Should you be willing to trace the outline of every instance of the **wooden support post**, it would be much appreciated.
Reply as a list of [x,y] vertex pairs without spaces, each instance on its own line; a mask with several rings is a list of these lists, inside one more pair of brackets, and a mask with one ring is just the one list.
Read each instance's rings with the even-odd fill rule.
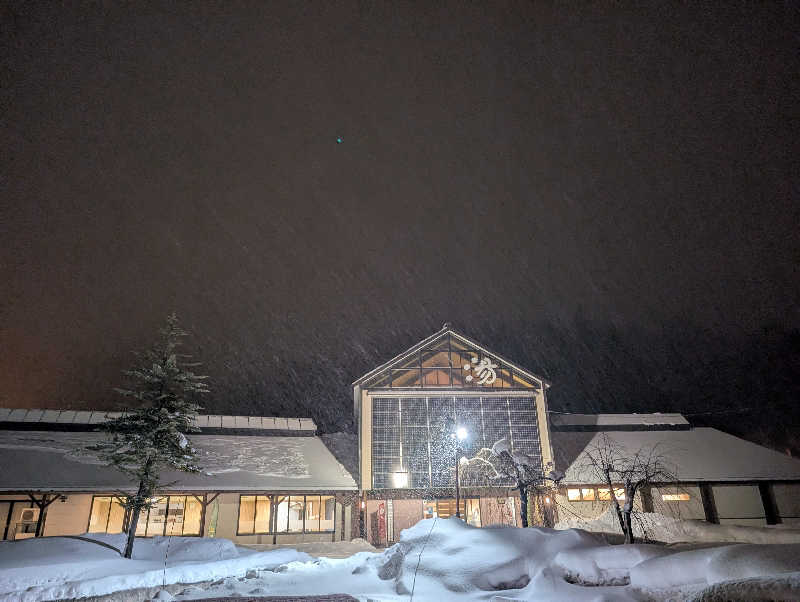
[[770,483],[763,482],[758,484],[760,494],[765,513],[766,523],[770,525],[780,524],[782,522]]
[[207,506],[215,500],[220,495],[219,491],[209,498],[207,494],[203,494],[202,496],[195,494],[191,494],[201,505],[200,537],[205,537],[206,525]]
[[719,520],[717,512],[712,488],[709,483],[700,483],[699,485],[706,521],[713,524],[718,524]]
[[28,493],[28,496],[31,500],[40,510],[36,526],[35,537],[42,537],[47,508],[60,497],[55,493],[51,499],[49,494],[43,494],[41,500],[37,499],[33,494]]

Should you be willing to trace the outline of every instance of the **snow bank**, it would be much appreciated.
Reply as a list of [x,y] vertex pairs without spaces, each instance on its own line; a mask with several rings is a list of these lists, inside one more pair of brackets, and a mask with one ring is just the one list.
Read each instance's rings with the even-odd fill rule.
[[610,600],[741,599],[738,589],[775,600],[800,600],[800,544],[755,545],[743,544],[715,546],[696,544],[695,549],[654,544],[608,545],[597,535],[578,530],[557,530],[503,526],[474,528],[455,518],[423,520],[401,533],[397,544],[381,553],[360,552],[346,558],[315,558],[287,547],[263,552],[237,547],[228,540],[172,537],[137,540],[134,560],[124,560],[114,548],[121,548],[125,538],[119,535],[93,536],[95,541],[58,537],[0,543],[0,599],[25,602],[102,595],[127,589],[158,588],[164,584],[195,583],[197,587],[173,588],[176,600],[240,596],[319,596],[343,592],[367,600],[410,600],[445,602],[449,600],[470,601]]
[[122,590],[176,583],[191,583],[244,575],[250,570],[269,570],[289,562],[312,560],[307,554],[288,549],[257,552],[235,547],[229,540],[174,537],[158,537],[150,539],[137,539],[132,560],[124,559],[115,551],[97,542],[123,549],[124,535],[87,535],[80,539],[65,537],[52,537],[0,543],[0,599],[23,602],[103,595]]
[[[639,513],[634,516],[633,524],[635,537],[667,543],[692,542],[707,542],[711,543],[732,542],[760,544],[795,543],[800,544],[800,529],[793,529],[782,527],[759,527],[711,524],[701,520],[685,520],[673,518],[657,513]],[[609,508],[605,513],[596,519],[588,521],[576,518],[567,519],[555,525],[556,530],[581,529],[596,533],[607,533],[620,534],[619,523],[613,508]]]
[[[528,600],[573,599],[596,599],[603,594],[626,600],[626,592],[614,587],[585,587],[569,581],[587,582],[596,581],[598,567],[595,560],[580,557],[580,552],[600,546],[607,552],[613,550],[589,534],[578,530],[558,531],[541,528],[522,529],[504,526],[476,528],[452,518],[424,520],[402,532],[398,543],[384,553],[384,561],[378,573],[379,578],[394,581],[394,591],[399,595],[414,593],[415,598],[427,600],[449,599],[455,594],[472,594],[484,598],[487,592],[502,592],[506,596]],[[609,560],[610,565],[624,565],[625,560]],[[637,557],[648,557],[648,551],[641,551]],[[560,557],[561,564],[552,561]]]
[[739,544],[727,546],[679,552],[666,556],[653,558],[636,565],[630,569],[630,582],[633,586],[664,589],[692,583],[713,584],[734,580],[771,576],[800,571],[800,544],[757,545],[753,544]]

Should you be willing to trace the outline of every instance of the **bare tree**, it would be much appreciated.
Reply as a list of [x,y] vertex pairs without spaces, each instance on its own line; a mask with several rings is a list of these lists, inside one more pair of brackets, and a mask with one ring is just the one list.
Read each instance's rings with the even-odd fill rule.
[[[632,524],[632,517],[636,495],[644,488],[655,483],[670,483],[676,480],[673,473],[667,469],[664,458],[659,452],[658,445],[644,447],[633,453],[627,450],[604,432],[596,442],[584,452],[587,459],[586,468],[592,472],[596,478],[606,484],[609,490],[609,496],[625,538],[625,543],[633,543],[634,539]],[[622,506],[616,494],[620,484],[624,493]]]
[[545,475],[541,460],[537,457],[529,455],[519,451],[512,451],[508,439],[504,438],[495,443],[491,449],[483,448],[472,458],[468,459],[463,470],[466,482],[474,484],[498,484],[513,483],[512,487],[520,492],[522,527],[528,527],[528,498],[531,490],[537,490],[543,487],[547,478],[557,482],[564,476],[552,469]]

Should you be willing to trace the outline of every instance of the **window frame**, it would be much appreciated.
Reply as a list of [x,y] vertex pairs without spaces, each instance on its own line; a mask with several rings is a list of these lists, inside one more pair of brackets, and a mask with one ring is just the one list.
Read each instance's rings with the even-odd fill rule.
[[[166,536],[166,527],[168,523],[170,498],[184,498],[184,520],[182,524],[185,525],[186,508],[188,498],[196,496],[193,494],[164,494],[155,496],[151,499],[157,499],[166,498],[165,517],[162,533],[148,533],[150,508],[148,508],[144,517],[145,521],[145,532],[141,535],[136,535],[136,537],[143,537]],[[93,494],[91,503],[86,532],[88,533],[95,502],[96,498],[110,498],[111,502],[106,518],[105,531],[94,531],[91,533],[108,533],[108,522],[110,518],[111,505],[118,502],[120,496],[112,495]],[[200,502],[201,506],[201,513],[198,533],[184,533],[182,525],[181,533],[173,536],[184,537],[202,537],[204,526],[204,511],[202,506],[203,502]],[[123,520],[123,532],[125,532],[125,527],[130,524],[131,517],[131,513],[129,509],[125,509]],[[141,515],[137,526],[138,529],[143,517]]]
[[[565,488],[565,496],[569,503],[592,502],[612,502],[611,491],[607,486],[592,485],[594,486],[585,486],[569,487]],[[615,484],[612,489],[615,493],[617,501],[625,501],[624,486],[618,486]],[[569,492],[571,491],[578,491],[579,495],[578,499],[570,499]],[[591,498],[584,497],[584,491],[592,491]],[[606,492],[607,497],[601,497],[600,491]],[[616,493],[621,491],[621,497]]]
[[[236,536],[265,535],[328,534],[336,532],[337,517],[336,498],[331,494],[293,494],[289,493],[261,494],[248,492],[239,494],[237,513]],[[287,506],[298,499],[302,498],[302,526],[301,530],[289,530],[289,517],[287,512],[286,524],[283,529],[278,529],[278,506],[285,501]],[[240,532],[241,512],[242,497],[254,497],[253,532]],[[266,498],[270,504],[269,531],[256,531],[255,527],[257,514],[258,498]],[[316,498],[320,503],[319,513],[316,530],[308,530],[306,518],[308,498]],[[321,523],[324,512],[324,502],[327,498],[333,500],[333,515],[332,522],[334,526],[330,529],[321,529]]]

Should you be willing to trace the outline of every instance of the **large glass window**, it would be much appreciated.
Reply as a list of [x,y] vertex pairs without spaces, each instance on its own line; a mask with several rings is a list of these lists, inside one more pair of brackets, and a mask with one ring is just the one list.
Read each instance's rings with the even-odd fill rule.
[[241,495],[240,499],[238,529],[238,534],[258,534],[271,532],[271,500],[270,496]]
[[[287,533],[333,531],[335,523],[335,497],[319,495],[299,496],[278,495],[274,496],[258,495],[241,495],[240,499],[238,529],[239,534]],[[274,517],[274,527],[272,522]]]
[[[405,488],[452,487],[454,483],[455,443],[451,436],[455,426],[467,429],[468,437],[458,445],[461,455],[469,458],[474,456],[483,448],[490,448],[499,440],[505,438],[510,442],[512,449],[540,459],[541,455],[535,399],[531,397],[473,395],[445,396],[418,396],[413,397],[399,396],[374,397],[372,401],[372,467],[374,488],[399,488],[395,474],[404,474]],[[510,483],[493,482],[492,484],[505,485]]]
[[115,497],[97,496],[93,498],[89,524],[88,532],[99,533],[118,533],[122,532],[125,513],[125,509]]
[[305,532],[334,531],[335,499],[331,496],[305,496]]
[[[185,536],[201,534],[202,504],[193,496],[164,496],[153,500],[154,507],[150,509],[145,508],[141,511],[136,531],[136,536],[173,535]],[[122,532],[126,513],[124,507],[117,498],[106,496],[94,496],[92,504],[88,532],[118,533]]]

